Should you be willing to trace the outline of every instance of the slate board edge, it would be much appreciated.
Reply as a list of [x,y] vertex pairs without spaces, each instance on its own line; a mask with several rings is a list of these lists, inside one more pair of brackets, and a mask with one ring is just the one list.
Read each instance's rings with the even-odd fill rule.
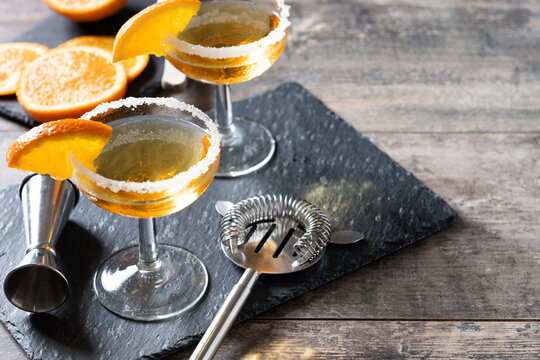
[[[29,129],[34,126],[39,125],[39,123],[27,116],[22,115],[19,113],[8,108],[3,105],[0,104],[0,112],[2,112],[3,116],[4,116],[10,119],[16,123],[25,127]],[[30,122],[33,122],[33,125],[30,125]]]
[[[346,268],[342,271],[334,273],[331,278],[326,279],[325,281],[315,282],[308,288],[302,292],[289,291],[287,295],[291,299],[314,289],[322,284],[336,279],[369,263],[389,254],[397,251],[415,242],[425,238],[430,235],[426,235],[408,243],[402,243],[397,247],[386,254],[375,257],[364,264],[359,265],[357,264],[348,263]],[[455,222],[458,218],[456,212],[442,199],[412,174],[411,175],[422,187],[440,200],[448,209],[445,219],[446,221],[438,220],[437,227],[433,233],[437,232]],[[143,358],[160,358],[168,355],[186,347],[198,341],[202,333],[194,336],[185,338],[172,346],[152,355],[143,355]],[[23,334],[18,330],[16,326],[7,319],[7,313],[0,311],[1,319],[10,333],[19,343],[23,349],[29,356],[33,355]],[[319,103],[324,106],[331,112],[333,116],[342,120],[336,113],[326,107],[326,105],[299,84],[295,82],[291,83],[286,83],[279,85],[275,88],[256,94],[246,99],[241,100],[238,102],[247,101],[251,98],[259,96],[267,92],[273,91],[280,87],[286,86],[291,87],[299,87],[302,91],[307,92]],[[267,305],[266,310],[256,310],[252,315],[252,317],[265,311],[277,305],[268,306],[265,302],[261,302],[260,308],[264,309],[263,305]],[[407,171],[393,160],[385,153],[378,149],[372,142],[368,141],[369,145],[376,149],[393,162],[406,171]],[[346,125],[352,130],[365,138],[365,136],[356,131],[351,125],[345,122]],[[10,187],[4,188],[9,189]]]

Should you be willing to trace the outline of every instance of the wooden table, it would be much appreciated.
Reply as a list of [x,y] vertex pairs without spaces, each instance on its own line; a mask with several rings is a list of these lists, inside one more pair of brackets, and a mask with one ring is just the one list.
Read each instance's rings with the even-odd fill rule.
[[[460,213],[461,221],[449,229],[233,328],[216,358],[223,359],[440,359],[471,358],[540,359],[540,1],[466,0],[375,0],[292,0],[292,35],[280,60],[260,78],[233,88],[236,99],[294,78],[452,205]],[[0,5],[0,42],[6,42],[51,12],[40,0],[1,0]],[[24,354],[2,326],[0,336],[3,359],[24,359]],[[25,129],[0,118],[0,152]],[[0,163],[0,186],[16,183],[25,175]],[[170,358],[187,358],[191,349]]]

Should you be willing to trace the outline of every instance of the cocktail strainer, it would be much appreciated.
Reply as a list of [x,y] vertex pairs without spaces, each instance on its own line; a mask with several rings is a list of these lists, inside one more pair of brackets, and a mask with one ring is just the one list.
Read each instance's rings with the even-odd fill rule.
[[284,274],[306,269],[314,264],[321,258],[330,239],[331,226],[328,217],[320,210],[308,202],[290,196],[274,195],[267,195],[250,198],[237,203],[225,215],[220,222],[221,244],[222,248],[228,258],[246,270],[227,298],[195,350],[190,359],[212,359],[245,302],[260,273]]
[[261,273],[275,273],[280,274],[298,271],[310,266],[321,258],[329,240],[331,227],[328,217],[320,210],[308,202],[293,197],[277,195],[268,195],[246,199],[237,204],[225,214],[220,223],[221,243],[223,251],[234,262],[241,267],[254,269]]

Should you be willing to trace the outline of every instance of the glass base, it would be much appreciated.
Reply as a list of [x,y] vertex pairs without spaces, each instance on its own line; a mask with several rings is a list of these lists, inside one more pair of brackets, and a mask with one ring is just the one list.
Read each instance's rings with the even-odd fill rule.
[[94,289],[98,299],[106,308],[116,314],[129,319],[145,321],[161,320],[172,317],[188,310],[198,303],[202,299],[208,284],[208,274],[204,265],[194,254],[182,248],[169,245],[158,245],[160,267],[149,271],[138,268],[139,250],[138,245],[118,251],[105,260],[100,266],[94,277]]
[[216,175],[218,177],[236,177],[248,174],[259,169],[269,162],[273,155],[275,150],[275,141],[269,130],[265,127],[255,122],[239,117],[234,117],[231,135],[222,137],[219,166]]

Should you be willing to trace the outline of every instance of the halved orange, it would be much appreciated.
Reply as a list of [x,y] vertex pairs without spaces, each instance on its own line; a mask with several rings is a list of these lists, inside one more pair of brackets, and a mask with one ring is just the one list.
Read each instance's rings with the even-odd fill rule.
[[0,95],[8,95],[16,93],[21,75],[24,68],[26,66],[31,62],[48,51],[49,49],[45,46],[36,43],[18,42],[10,43],[0,44]]
[[190,20],[197,12],[201,3],[197,0],[166,0],[154,4],[147,7],[132,17],[124,24],[116,35],[113,52],[113,62],[124,60],[140,55],[147,54],[152,54],[157,56],[161,56],[165,55],[165,46],[162,41],[168,33],[174,35],[183,30]]
[[49,122],[33,128],[16,139],[8,148],[6,155],[7,165],[12,168],[44,174],[48,174],[57,179],[66,179],[71,177],[73,170],[73,166],[68,159],[71,152],[79,162],[87,167],[91,168],[93,160],[97,157],[112,135],[112,128],[100,122],[78,119],[64,119]]
[[100,103],[119,99],[124,96],[127,85],[127,78],[123,65],[110,63],[110,54],[104,50],[94,47],[68,47],[61,49],[53,50],[40,57],[26,67],[22,74],[17,95],[20,104],[35,120],[43,122],[65,118],[75,118],[92,109]]
[[[57,48],[73,47],[78,46],[92,46],[100,48],[111,53],[111,59],[115,36],[100,36],[88,35],[86,36],[82,36],[71,39],[59,45]],[[128,80],[128,83],[132,81],[140,75],[147,65],[149,61],[149,55],[141,55],[134,58],[131,58],[120,62],[125,68]]]
[[87,22],[100,20],[117,12],[124,6],[127,0],[44,0],[45,3],[51,8],[62,15],[72,20],[82,22]]

